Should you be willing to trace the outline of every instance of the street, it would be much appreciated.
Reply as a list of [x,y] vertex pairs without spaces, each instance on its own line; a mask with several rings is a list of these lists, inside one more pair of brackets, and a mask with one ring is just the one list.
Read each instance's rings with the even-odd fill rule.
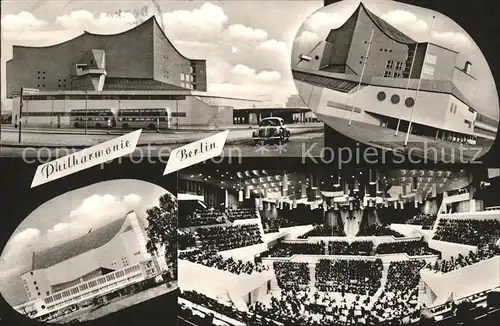
[[[23,134],[23,145],[17,147],[12,132],[2,133],[2,139],[8,138],[11,143],[7,146],[0,147],[0,156],[9,157],[24,157],[31,161],[35,158],[40,158],[39,162],[41,163],[76,152],[82,149],[81,145],[91,146],[111,139],[118,136],[114,135],[55,134],[31,133]],[[219,157],[237,162],[242,157],[302,157],[304,152],[308,152],[311,156],[320,156],[324,143],[323,132],[316,131],[292,134],[289,141],[281,145],[275,144],[255,145],[249,136],[249,130],[231,130],[223,154]],[[131,157],[138,161],[142,159],[153,158],[167,158],[173,150],[185,144],[214,134],[214,132],[206,133],[179,132],[172,134],[142,133],[140,138],[139,144]],[[50,143],[50,147],[43,146],[44,143]],[[39,145],[30,147],[30,143]],[[78,148],[72,144],[80,144]]]

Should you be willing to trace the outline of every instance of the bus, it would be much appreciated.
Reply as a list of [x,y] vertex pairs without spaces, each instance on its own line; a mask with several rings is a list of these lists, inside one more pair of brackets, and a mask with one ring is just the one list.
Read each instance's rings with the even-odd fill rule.
[[98,129],[111,127],[112,128],[116,127],[116,119],[115,115],[111,109],[74,109],[70,111],[70,122],[74,128],[94,128]]
[[143,109],[119,109],[117,117],[118,117],[118,127],[125,129],[133,128],[134,129],[139,129],[143,128],[152,130],[159,129],[171,129],[171,122],[172,118],[170,109],[166,108],[145,108]]

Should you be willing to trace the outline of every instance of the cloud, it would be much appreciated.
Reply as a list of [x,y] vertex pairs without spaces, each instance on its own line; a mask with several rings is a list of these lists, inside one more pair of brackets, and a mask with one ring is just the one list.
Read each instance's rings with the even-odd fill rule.
[[1,259],[5,261],[9,261],[18,257],[20,253],[27,251],[29,248],[34,246],[40,239],[41,233],[38,229],[34,228],[28,228],[14,235],[9,241],[2,252]]
[[121,199],[119,199],[111,195],[99,195],[95,194],[83,200],[82,204],[72,211],[66,219],[48,229],[40,241],[40,247],[51,247],[58,244],[66,242],[84,235],[91,229],[95,229],[103,226],[117,219],[122,217],[128,212],[137,208],[142,201],[141,197],[135,194],[130,194]]
[[451,47],[456,49],[460,49],[460,47],[467,46],[471,46],[472,44],[470,37],[463,33],[459,32],[442,32],[432,31],[431,34],[431,39],[435,40],[435,42],[441,44],[445,44]]
[[268,38],[268,34],[265,30],[261,29],[256,29],[239,24],[234,24],[236,25],[231,25],[227,28],[226,33],[230,40],[235,40],[239,42],[242,41],[263,41]]
[[305,30],[303,30],[295,40],[296,43],[300,44],[300,46],[303,46],[317,44],[321,39],[318,34]]
[[38,19],[32,14],[25,11],[23,11],[18,14],[9,14],[3,17],[1,21],[2,32],[24,32],[36,30],[46,26],[48,23],[45,21]]
[[2,33],[2,40],[13,41],[17,43],[21,43],[26,46],[47,46],[63,42],[76,37],[81,34],[81,31],[69,30],[40,30],[38,31],[33,31],[20,33],[18,32],[9,31]]
[[338,13],[327,13],[322,11],[318,11],[310,16],[303,25],[303,29],[315,32],[322,32],[331,30],[339,27],[346,21],[347,17]]
[[163,14],[162,18],[165,25],[165,31],[168,36],[174,39],[181,39],[185,41],[193,40],[194,41],[198,41],[203,40],[207,42],[213,42],[220,38],[221,33],[228,18],[221,7],[209,3],[205,3],[199,8],[193,9],[192,11],[186,10],[177,10]]
[[69,30],[87,30],[91,32],[95,32],[109,34],[119,33],[129,29],[133,26],[137,24],[137,18],[132,12],[120,12],[116,14],[102,13],[96,16],[92,13],[86,10],[77,10],[65,15],[56,17],[56,23]]
[[253,69],[241,64],[237,64],[231,71],[232,73],[237,76],[242,76],[246,77],[255,75],[255,69]]
[[380,17],[390,24],[391,24],[405,30],[414,32],[418,33],[422,33],[428,30],[428,24],[424,21],[419,19],[414,13],[405,10],[398,9],[392,10],[382,15]]
[[137,209],[142,202],[143,201],[142,197],[136,194],[131,194],[124,196],[123,201],[123,202],[128,211]]
[[274,39],[270,39],[261,43],[259,46],[261,49],[278,53],[286,54],[288,51],[288,47],[286,43],[281,41],[278,41]]
[[281,79],[281,75],[279,72],[275,71],[262,71],[256,75],[257,79],[258,79],[263,82],[273,82]]
[[226,61],[219,58],[215,63],[213,67],[214,71],[207,76],[208,80],[209,92],[222,96],[228,96],[237,97],[260,100],[271,100],[277,103],[284,103],[291,92],[296,92],[294,88],[286,87],[286,81],[281,73],[275,70],[267,69],[258,70],[254,68],[241,64],[232,65]]

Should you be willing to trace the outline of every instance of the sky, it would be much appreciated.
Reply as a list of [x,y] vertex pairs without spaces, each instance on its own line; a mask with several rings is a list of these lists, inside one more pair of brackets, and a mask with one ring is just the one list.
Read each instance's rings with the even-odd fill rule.
[[[2,1],[1,97],[5,99],[5,61],[12,57],[12,44],[25,45],[49,45],[68,40],[81,34],[85,30],[95,33],[109,34],[121,32],[131,28],[153,15],[163,24],[166,35],[181,52],[189,57],[207,59],[208,89],[213,94],[256,99],[275,104],[284,104],[290,95],[298,93],[291,74],[292,48],[298,44],[310,44],[324,38],[329,30],[340,26],[352,13],[359,4],[360,0],[345,0],[323,8],[323,1],[303,0],[248,1],[240,0],[203,1],[157,0],[127,1],[115,0],[109,1],[85,0],[76,1],[60,0],[43,0],[21,1]],[[418,41],[428,40],[430,34],[433,42],[459,50],[464,58],[468,57],[473,64],[475,77],[479,78],[481,86],[476,88],[476,98],[484,102],[479,107],[495,117],[499,114],[497,93],[490,70],[481,52],[465,31],[450,19],[439,13],[389,0],[364,0],[364,4],[371,10]],[[437,16],[429,34],[431,15]]]
[[[111,34],[129,29],[153,15],[163,22],[165,33],[177,48],[187,57],[207,59],[207,74],[209,91],[219,95],[225,95],[249,98],[277,103],[285,103],[289,95],[296,92],[290,69],[290,55],[294,37],[302,22],[311,14],[322,6],[323,1],[215,1],[211,2],[197,1],[159,1],[155,0],[135,1],[93,1],[89,0],[71,1],[42,0],[38,1],[12,1],[2,1],[2,53],[1,57],[2,71],[2,99],[5,99],[5,62],[12,57],[12,45],[49,45],[68,40],[80,34],[85,30],[95,33]],[[256,3],[258,3],[258,15],[250,14],[255,12]]]
[[[430,42],[459,52],[457,63],[457,67],[463,67],[466,61],[472,62],[472,74],[476,79],[473,98],[470,99],[476,109],[494,118],[498,119],[500,112],[498,95],[493,76],[484,56],[479,48],[467,32],[451,19],[441,13],[424,8],[409,5],[389,0],[364,0],[363,3],[366,8],[418,42]],[[314,46],[320,41],[325,40],[330,30],[340,27],[353,13],[359,5],[360,0],[345,0],[320,9],[308,17],[299,28],[292,46],[292,65],[296,65],[300,54],[309,53]]]
[[21,223],[12,235],[5,247],[0,257],[0,292],[7,302],[13,306],[28,300],[19,276],[29,270],[33,251],[37,252],[70,241],[87,234],[90,229],[96,229],[124,216],[131,210],[135,210],[138,217],[146,221],[146,210],[159,204],[158,199],[168,191],[156,185],[143,181],[128,179],[99,182],[98,183],[65,193],[46,202],[37,208],[28,216]]

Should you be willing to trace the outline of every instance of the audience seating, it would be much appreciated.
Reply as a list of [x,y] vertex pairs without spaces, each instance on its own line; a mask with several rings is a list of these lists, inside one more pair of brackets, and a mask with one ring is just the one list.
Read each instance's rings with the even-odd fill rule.
[[192,250],[194,251],[183,252],[179,254],[179,259],[186,260],[209,267],[216,268],[222,270],[227,271],[234,274],[251,274],[255,272],[259,273],[265,270],[268,270],[268,267],[264,265],[262,266],[258,266],[250,262],[244,262],[240,260],[235,260],[232,258],[225,258],[218,254],[214,252],[207,252],[200,250]]
[[420,279],[420,270],[427,264],[422,260],[407,260],[403,261],[390,262],[385,288],[375,303],[372,312],[375,318],[376,324],[382,323],[389,324],[398,324],[402,323],[404,317],[411,319],[419,317],[420,313],[418,306],[418,286]]
[[258,217],[257,212],[255,208],[239,208],[235,209],[229,208],[227,209],[226,210],[226,214],[229,221],[232,222],[236,220],[240,220],[257,218]]
[[203,249],[210,251],[217,251],[229,250],[263,243],[261,232],[258,224],[244,224],[246,225],[218,226],[206,228],[200,228],[195,231]]
[[344,231],[340,226],[320,225],[316,225],[313,230],[309,231],[303,235],[299,236],[299,239],[307,239],[308,237],[317,236],[344,236],[346,235]]
[[396,231],[391,229],[387,226],[377,225],[379,224],[374,224],[360,230],[357,236],[389,236],[400,237],[404,237],[404,235]]
[[273,266],[278,284],[279,287],[284,290],[297,289],[308,285],[310,281],[310,271],[308,263],[298,262],[278,262],[274,261]]
[[414,256],[431,255],[437,254],[437,252],[429,248],[428,244],[421,240],[417,241],[413,240],[414,241],[402,241],[383,243],[379,244],[376,250],[376,254],[384,254],[405,253],[410,256]]
[[184,250],[190,248],[196,247],[196,239],[195,235],[191,232],[186,232],[179,230],[178,231],[178,246],[179,250]]
[[421,215],[416,215],[412,218],[406,221],[406,224],[415,225],[421,225],[422,229],[426,229],[427,230],[432,229],[437,218],[437,215],[419,214]]
[[475,264],[480,262],[500,255],[500,247],[493,245],[489,245],[479,249],[477,253],[470,251],[468,255],[464,256],[460,254],[456,257],[452,257],[448,259],[440,260],[426,266],[426,268],[431,270],[437,272],[447,273],[460,268]]
[[224,215],[222,212],[213,208],[208,209],[199,209],[184,218],[179,218],[179,227],[190,227],[211,225],[222,224],[226,222]]
[[441,218],[433,238],[435,240],[478,246],[484,245],[496,242],[500,236],[500,221],[496,220],[459,219],[449,219]]
[[321,291],[329,291],[373,296],[381,285],[381,280],[383,268],[382,260],[378,259],[374,260],[338,260],[320,259],[316,265],[315,275],[316,279],[316,288]]
[[276,245],[265,253],[262,254],[262,256],[275,257],[290,257],[293,255],[298,254],[325,255],[325,243],[321,241],[320,243],[280,243]]

